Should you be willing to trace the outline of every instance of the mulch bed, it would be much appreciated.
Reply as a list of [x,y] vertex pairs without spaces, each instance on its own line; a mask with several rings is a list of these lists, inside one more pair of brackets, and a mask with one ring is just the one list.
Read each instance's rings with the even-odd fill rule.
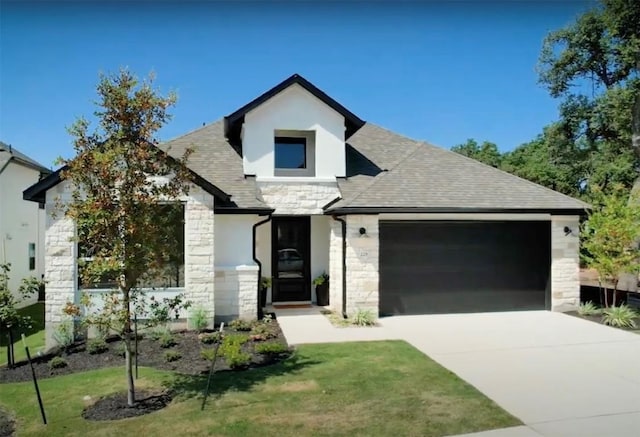
[[[209,371],[212,364],[201,356],[201,350],[206,349],[214,349],[214,344],[203,344],[198,337],[198,333],[191,331],[173,332],[177,344],[169,348],[162,348],[158,342],[145,335],[138,341],[138,365],[190,375],[204,374]],[[105,352],[93,355],[86,352],[86,344],[83,340],[73,345],[67,353],[55,350],[48,354],[33,358],[33,363],[36,375],[40,379],[109,367],[122,366],[124,361],[121,351],[121,341],[117,339],[108,339],[109,349]],[[14,368],[0,368],[0,383],[29,381],[32,377],[29,365],[26,361],[15,364]],[[242,346],[242,351],[250,354],[251,360],[248,369],[271,364],[280,361],[288,354],[270,355],[258,354],[253,348],[262,341],[250,341]],[[275,338],[265,341],[282,343],[286,345],[286,341],[275,319],[268,325]],[[52,358],[59,355],[67,361],[67,367],[56,369],[50,369],[49,362]],[[178,352],[182,356],[178,361],[169,362],[165,359],[165,353],[170,350]],[[216,363],[216,371],[231,370],[223,357],[218,356]],[[239,332],[229,328],[225,327],[225,335],[230,335]],[[240,332],[246,335],[250,332]]]
[[[584,316],[586,315],[581,315],[576,311],[572,311],[566,313],[566,314],[586,320],[604,325],[602,315],[592,315]],[[633,318],[637,326],[636,328],[623,328],[615,327],[616,329],[620,329],[634,333],[640,334],[640,316]],[[605,325],[608,326],[610,325]]]
[[127,406],[127,393],[123,392],[110,395],[100,399],[92,405],[84,409],[81,416],[87,420],[99,421],[108,420],[116,420],[139,416],[157,411],[167,406],[171,401],[171,395],[165,392],[160,393],[141,390],[136,390],[136,404],[132,407]]
[[11,416],[8,411],[7,411],[0,407],[0,437],[10,437],[14,435],[15,431],[15,421]]

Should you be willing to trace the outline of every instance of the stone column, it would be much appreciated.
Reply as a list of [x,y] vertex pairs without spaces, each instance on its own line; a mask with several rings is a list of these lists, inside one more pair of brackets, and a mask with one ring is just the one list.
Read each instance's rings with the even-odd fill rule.
[[[579,251],[579,216],[552,216],[551,225],[551,242],[552,254],[551,277],[551,310],[561,312],[577,310],[580,302]],[[570,229],[571,233],[567,235],[565,227]]]
[[68,201],[70,197],[70,192],[66,183],[62,183],[46,193],[46,204],[44,273],[46,284],[45,313],[45,347],[48,349],[57,345],[52,335],[60,324],[69,318],[62,311],[67,302],[78,303],[79,299],[77,288],[77,246],[73,240],[76,233],[75,223],[64,215],[63,211],[55,210],[56,197],[62,202]]
[[342,288],[343,282],[342,275],[343,271],[342,256],[342,224],[338,221],[332,218],[330,224],[330,236],[329,249],[330,253],[329,262],[329,274],[330,278],[329,287],[329,302],[331,310],[337,313],[342,312]]
[[185,206],[185,289],[186,299],[192,302],[192,307],[201,306],[207,311],[210,324],[212,327],[215,315],[214,296],[214,197],[197,187],[193,187]]
[[[347,312],[350,317],[358,310],[371,310],[377,318],[379,307],[379,228],[377,215],[348,215],[347,220]],[[362,228],[365,233],[360,233]]]

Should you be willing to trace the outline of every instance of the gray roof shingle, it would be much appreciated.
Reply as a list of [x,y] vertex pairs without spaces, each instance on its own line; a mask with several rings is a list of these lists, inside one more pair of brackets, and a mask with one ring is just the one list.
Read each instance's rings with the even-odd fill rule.
[[51,170],[45,167],[41,164],[18,150],[14,147],[0,141],[0,169],[2,169],[11,159],[25,166],[29,167],[42,173],[47,174],[51,173]]
[[[345,208],[379,208],[451,210],[472,209],[515,210],[582,210],[590,206],[585,203],[445,149],[405,137],[370,123],[366,124],[347,140],[347,178],[338,178],[342,199],[331,205],[328,211],[338,211]],[[181,156],[188,147],[195,149],[187,164],[193,171],[232,196],[231,201],[239,208],[269,208],[261,200],[254,178],[244,177],[242,158],[225,137],[223,122],[220,120],[162,144],[162,148],[175,157]]]

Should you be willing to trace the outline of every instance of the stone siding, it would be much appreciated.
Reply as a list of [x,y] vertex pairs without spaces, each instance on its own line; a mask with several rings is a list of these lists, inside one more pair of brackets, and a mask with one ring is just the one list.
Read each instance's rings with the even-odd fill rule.
[[[579,252],[579,216],[552,216],[551,225],[551,244],[552,254],[551,277],[551,310],[563,312],[577,310],[580,302]],[[571,234],[565,235],[565,226],[572,230]]]
[[324,206],[341,195],[335,182],[310,182],[306,183],[294,182],[263,182],[258,182],[258,188],[265,203],[275,209],[275,215],[322,215]]
[[238,318],[249,320],[255,320],[257,316],[258,292],[257,288],[258,274],[258,266],[244,266],[224,267],[217,267],[215,273],[215,279],[216,295],[215,306],[216,322],[226,322]]
[[[377,215],[348,215],[347,220],[347,248],[346,252],[347,274],[347,313],[350,317],[358,310],[371,310],[377,318],[379,307],[379,228]],[[366,234],[360,234],[361,227],[366,230]]]

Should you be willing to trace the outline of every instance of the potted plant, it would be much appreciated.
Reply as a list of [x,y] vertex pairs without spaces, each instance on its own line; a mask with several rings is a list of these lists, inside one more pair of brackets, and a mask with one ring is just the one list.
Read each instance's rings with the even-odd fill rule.
[[325,271],[313,280],[313,284],[316,290],[317,304],[319,306],[324,306],[329,305],[329,276]]
[[262,277],[260,281],[260,307],[263,308],[266,306],[267,294],[267,290],[271,287],[272,281],[270,277]]

